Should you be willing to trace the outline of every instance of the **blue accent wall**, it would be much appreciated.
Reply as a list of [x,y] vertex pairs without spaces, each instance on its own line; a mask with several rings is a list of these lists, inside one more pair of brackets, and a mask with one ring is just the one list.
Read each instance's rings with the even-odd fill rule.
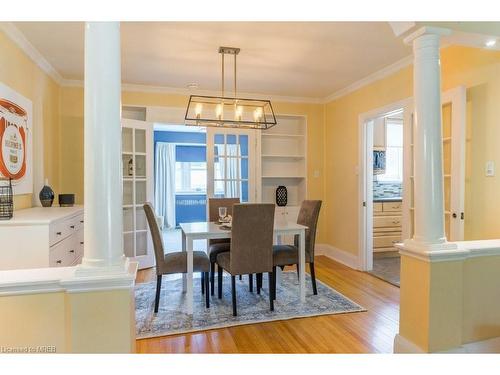
[[[154,131],[154,137],[155,157],[156,155],[156,146],[158,142],[176,143],[176,161],[191,162],[206,162],[206,133],[158,131]],[[201,221],[206,221],[206,209],[207,199],[205,194],[176,194],[176,224]],[[200,144],[200,146],[183,146],[182,143],[193,144]]]

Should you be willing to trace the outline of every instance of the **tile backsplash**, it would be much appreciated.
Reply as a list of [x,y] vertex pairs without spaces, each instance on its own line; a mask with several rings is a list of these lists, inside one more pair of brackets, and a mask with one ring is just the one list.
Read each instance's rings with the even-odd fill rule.
[[373,181],[373,199],[400,197],[402,196],[402,183],[392,182],[387,182]]

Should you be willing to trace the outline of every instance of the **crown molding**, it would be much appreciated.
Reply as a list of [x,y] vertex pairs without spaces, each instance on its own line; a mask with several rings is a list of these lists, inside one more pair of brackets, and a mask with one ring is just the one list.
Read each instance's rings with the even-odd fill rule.
[[408,66],[410,66],[413,62],[413,55],[410,55],[396,62],[369,75],[364,78],[349,85],[341,89],[326,97],[323,101],[325,104],[340,98],[359,89],[372,83],[379,80],[391,75]]
[[61,85],[63,78],[57,71],[43,56],[26,38],[22,32],[11,22],[0,22],[0,29],[35,63],[38,67],[52,78],[57,84]]

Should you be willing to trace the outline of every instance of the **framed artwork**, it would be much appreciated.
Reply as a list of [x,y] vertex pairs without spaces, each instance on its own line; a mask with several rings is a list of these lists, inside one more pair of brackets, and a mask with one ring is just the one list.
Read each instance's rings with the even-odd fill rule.
[[15,195],[33,193],[32,152],[32,102],[6,85],[0,83],[0,177],[12,179],[13,191]]

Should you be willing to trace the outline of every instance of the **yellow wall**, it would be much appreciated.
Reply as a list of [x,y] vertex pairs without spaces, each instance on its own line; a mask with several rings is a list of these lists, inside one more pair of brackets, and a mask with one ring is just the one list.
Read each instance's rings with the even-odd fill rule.
[[[62,87],[61,92],[61,136],[64,140],[61,151],[62,159],[61,163],[62,189],[66,192],[75,192],[77,203],[83,203],[83,89],[74,87]],[[307,147],[308,195],[309,199],[322,199],[324,195],[324,154],[324,105],[318,104],[272,102],[276,114],[306,115],[307,119],[308,143]],[[186,108],[188,101],[188,97],[184,95],[138,92],[122,92],[122,105],[153,106],[175,107]],[[322,242],[325,234],[325,220],[321,217],[319,225],[318,242]],[[315,170],[319,171],[319,178],[313,175]],[[327,209],[323,208],[322,216]]]
[[65,353],[135,353],[135,306],[133,288],[113,290],[69,293],[65,292],[54,292],[8,296],[0,296],[0,346],[7,348],[29,348],[43,352],[44,348],[50,352]]
[[[49,183],[57,193],[60,186],[59,163],[60,159],[59,144],[60,140],[59,131],[59,86],[46,74],[20,49],[2,32],[0,32],[0,81],[29,99],[33,102],[33,127],[40,129],[42,124],[36,122],[37,117],[43,118],[44,176],[49,179]],[[32,198],[31,194],[15,196],[14,203],[15,210],[32,206]],[[43,111],[38,117],[37,110]],[[33,154],[34,164],[35,158],[40,156]],[[33,192],[38,196],[38,190]]]
[[403,255],[401,259],[401,282],[400,325],[399,334],[426,352],[445,351],[458,348],[465,344],[500,337],[500,299],[492,297],[500,294],[500,283],[498,279],[498,270],[500,266],[500,255],[485,256],[438,262],[430,262]]
[[[484,165],[487,160],[493,160],[500,166],[500,149],[496,145],[496,140],[500,138],[500,128],[497,120],[500,116],[500,52],[462,47],[450,47],[441,51],[442,79],[442,87],[443,91],[462,85],[467,87],[468,132],[467,155],[467,174],[465,218],[465,239],[500,238],[500,227],[497,223],[500,212],[500,197],[496,192],[500,191],[500,179],[496,177],[484,178]],[[326,105],[325,143],[325,187],[327,244],[358,256],[358,208],[357,204],[358,178],[355,167],[359,164],[359,137],[358,116],[363,113],[412,96],[412,66],[331,102]]]

